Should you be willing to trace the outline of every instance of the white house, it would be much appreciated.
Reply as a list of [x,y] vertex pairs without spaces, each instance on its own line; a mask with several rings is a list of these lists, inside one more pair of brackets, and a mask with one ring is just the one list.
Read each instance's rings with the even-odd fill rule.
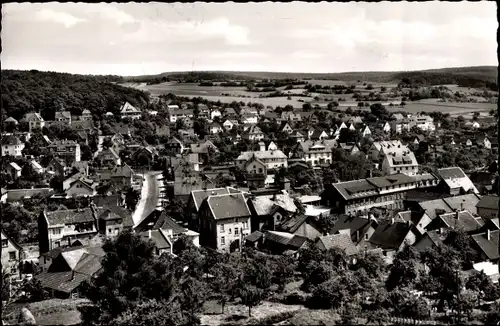
[[372,133],[369,127],[367,126],[366,126],[362,129],[361,133],[362,137],[367,137],[371,135]]
[[243,124],[257,124],[258,120],[258,115],[243,115],[241,120]]
[[44,120],[39,113],[33,112],[29,113],[27,113],[24,118],[23,121],[28,123],[29,125],[29,130],[30,132],[35,129],[41,129],[45,126],[45,122]]
[[127,117],[133,119],[139,119],[141,116],[141,111],[137,109],[129,103],[128,102],[124,102],[126,103],[122,105],[120,109],[120,113],[122,117]]
[[222,115],[220,110],[218,109],[214,109],[210,112],[210,116],[212,120],[216,117],[221,117],[221,115]]
[[209,128],[211,134],[216,134],[220,133],[224,131],[220,124],[216,123],[212,123]]
[[22,155],[22,151],[26,145],[22,142],[16,137],[12,135],[9,135],[7,136],[2,137],[1,141],[2,151],[2,156],[8,156],[21,157]]
[[225,120],[223,123],[223,128],[224,126],[225,130],[230,130],[234,127],[234,123],[230,120]]
[[414,127],[416,127],[422,130],[427,131],[434,131],[436,128],[434,123],[433,118],[427,115],[416,115],[414,116],[409,116],[409,125],[410,129]]
[[268,169],[275,169],[283,167],[287,168],[287,157],[281,150],[277,150],[271,151],[273,150],[261,151],[253,151],[245,152],[241,153],[239,157],[237,158],[235,162],[238,167],[244,168],[246,162],[253,158],[254,156],[264,163]]
[[193,118],[194,116],[194,110],[190,109],[185,109],[187,110],[174,110],[170,111],[170,122],[173,123],[180,119]]

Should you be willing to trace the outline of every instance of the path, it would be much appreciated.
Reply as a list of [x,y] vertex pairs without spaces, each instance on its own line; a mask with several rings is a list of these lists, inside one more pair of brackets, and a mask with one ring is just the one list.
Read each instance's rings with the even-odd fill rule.
[[157,206],[159,201],[160,193],[158,177],[161,172],[151,171],[144,174],[144,179],[142,187],[140,199],[138,203],[134,212],[133,217],[134,225],[138,224],[154,210],[155,210]]

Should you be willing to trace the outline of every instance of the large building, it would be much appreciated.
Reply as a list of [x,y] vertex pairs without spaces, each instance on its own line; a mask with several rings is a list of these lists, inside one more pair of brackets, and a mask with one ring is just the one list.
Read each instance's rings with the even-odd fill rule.
[[244,194],[240,193],[239,194],[209,195],[203,202],[200,207],[198,214],[200,221],[200,245],[208,247],[216,250],[228,252],[240,250],[242,244],[245,236],[249,235],[251,231],[251,213],[247,204],[247,200]]
[[410,116],[409,115],[408,121],[409,119],[409,127],[410,129],[414,127],[416,127],[424,131],[434,131],[436,128],[434,123],[433,118],[427,115],[414,115]]
[[342,213],[348,213],[365,212],[376,207],[391,209],[399,209],[403,208],[403,200],[405,199],[407,190],[435,186],[440,182],[438,178],[431,175],[423,182],[419,179],[401,173],[388,176],[363,179],[337,183],[326,185],[325,190],[321,195],[323,203],[328,204],[335,211]]
[[16,137],[12,135],[8,135],[10,136],[6,136],[2,137],[1,141],[2,151],[2,156],[8,156],[21,157],[22,155],[22,150],[24,149],[25,145],[25,144]]
[[47,147],[52,154],[57,157],[62,158],[66,163],[81,162],[81,156],[80,145],[74,141],[60,140],[62,141],[54,141]]
[[245,163],[254,157],[258,158],[261,161],[266,165],[267,169],[278,169],[282,167],[287,168],[287,156],[280,150],[262,150],[260,151],[250,151],[241,153],[240,155],[236,160],[236,165],[241,168],[245,168]]
[[332,163],[332,148],[336,148],[337,144],[336,140],[327,140],[315,141],[309,140],[298,143],[296,147],[294,152],[294,156],[302,159],[313,167],[321,165],[326,164],[328,165]]
[[411,176],[418,174],[418,163],[414,154],[407,146],[402,144],[400,140],[392,140],[390,141],[386,141],[374,142],[370,148],[368,155],[371,160],[378,165],[385,175],[389,175],[403,173]]

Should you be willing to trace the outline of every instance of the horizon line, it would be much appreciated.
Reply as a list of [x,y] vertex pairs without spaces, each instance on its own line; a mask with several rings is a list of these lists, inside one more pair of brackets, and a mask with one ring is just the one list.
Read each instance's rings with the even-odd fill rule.
[[187,73],[192,73],[211,72],[235,74],[250,73],[268,73],[285,74],[318,75],[344,74],[357,73],[391,73],[414,72],[422,72],[436,70],[452,69],[490,67],[499,67],[494,65],[476,65],[472,66],[459,66],[435,68],[430,68],[411,70],[389,70],[351,71],[329,72],[300,72],[280,71],[258,70],[209,70],[205,69],[183,70],[175,70],[167,71],[151,74],[129,75],[101,74],[85,74],[62,71],[50,70],[28,69],[1,69],[0,71],[34,71],[49,73],[58,73],[87,76],[116,76],[126,78],[136,77],[157,76],[164,74]]

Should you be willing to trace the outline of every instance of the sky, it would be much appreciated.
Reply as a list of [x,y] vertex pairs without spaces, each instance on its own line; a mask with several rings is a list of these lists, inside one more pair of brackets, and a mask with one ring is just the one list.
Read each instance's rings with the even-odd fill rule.
[[146,75],[172,71],[211,70],[328,73],[354,71],[397,71],[485,65],[498,65],[496,32],[498,27],[495,1],[471,2],[449,2],[307,3],[303,2],[281,3],[268,2],[264,3],[130,3],[122,4],[94,3],[10,3],[2,5],[2,69],[40,70],[87,74],[112,74],[125,76]]

